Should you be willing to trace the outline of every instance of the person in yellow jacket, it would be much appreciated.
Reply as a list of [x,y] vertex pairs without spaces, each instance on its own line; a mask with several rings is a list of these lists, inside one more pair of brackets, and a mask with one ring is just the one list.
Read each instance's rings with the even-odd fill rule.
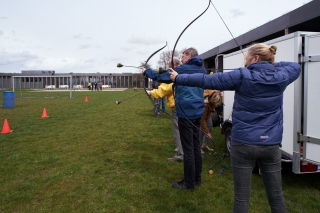
[[[154,98],[159,99],[165,97],[166,97],[166,104],[172,111],[171,117],[172,119],[172,127],[173,135],[176,146],[175,151],[175,156],[166,159],[171,162],[177,161],[175,162],[183,162],[183,151],[180,139],[180,135],[178,125],[178,118],[176,115],[175,102],[173,92],[173,83],[168,84],[164,83],[161,83],[158,87],[158,89],[154,89],[150,91],[147,91],[148,95],[150,95]],[[174,63],[174,67],[179,66],[181,61],[177,58],[173,58]],[[171,67],[171,61],[168,62],[169,67]]]

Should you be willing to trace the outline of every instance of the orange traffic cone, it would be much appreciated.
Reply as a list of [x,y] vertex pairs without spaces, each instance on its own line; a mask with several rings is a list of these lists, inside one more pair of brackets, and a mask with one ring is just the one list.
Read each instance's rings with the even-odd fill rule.
[[85,102],[88,102],[88,99],[86,95]]
[[4,122],[1,134],[4,134],[12,132],[12,129],[11,131],[7,120],[6,118],[4,121]]
[[47,115],[46,108],[43,109],[42,117],[40,118],[46,118],[50,116]]

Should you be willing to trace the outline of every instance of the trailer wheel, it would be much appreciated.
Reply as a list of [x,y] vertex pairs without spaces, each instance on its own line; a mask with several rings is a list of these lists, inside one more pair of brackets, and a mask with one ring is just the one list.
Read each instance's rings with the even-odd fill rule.
[[225,141],[226,151],[230,154],[231,139],[231,127],[228,127],[225,131]]

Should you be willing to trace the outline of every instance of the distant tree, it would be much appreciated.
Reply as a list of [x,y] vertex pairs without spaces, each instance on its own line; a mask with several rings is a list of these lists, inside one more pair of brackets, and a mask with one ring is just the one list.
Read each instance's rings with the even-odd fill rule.
[[[168,51],[161,52],[160,57],[160,58],[157,63],[158,66],[164,68],[164,69],[168,69],[168,62],[171,60],[172,56],[172,51],[166,50]],[[178,51],[175,51],[174,56],[175,57],[179,57],[180,59],[180,55]]]
[[[164,68],[164,69],[168,69],[168,62],[171,60],[172,56],[172,51],[165,51],[160,54],[160,58],[157,63],[158,66]],[[174,57],[179,57],[177,58],[181,59],[181,56],[183,52],[186,48],[183,48],[183,49],[179,51],[177,50],[175,50]]]
[[152,69],[151,65],[147,63],[145,66],[145,62],[140,62],[140,66],[143,67],[147,68],[145,69],[150,69],[148,68]]

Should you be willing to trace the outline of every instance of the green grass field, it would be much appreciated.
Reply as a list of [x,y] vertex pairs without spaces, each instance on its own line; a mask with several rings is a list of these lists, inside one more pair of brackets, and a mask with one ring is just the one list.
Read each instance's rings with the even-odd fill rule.
[[[173,156],[175,147],[172,135],[170,116],[163,114],[158,118],[153,117],[153,107],[146,95],[142,94],[124,101],[117,106],[115,102],[140,93],[129,89],[125,91],[94,91],[76,92],[75,98],[42,98],[44,93],[38,93],[39,98],[16,98],[14,109],[3,109],[1,99],[0,118],[1,129],[4,119],[8,120],[12,133],[0,135],[0,213],[23,212],[117,212],[121,213],[138,212],[172,212],[176,213],[199,212],[232,212],[233,186],[231,170],[224,167],[218,159],[224,151],[224,136],[220,134],[220,127],[215,127],[212,134],[215,142],[216,154],[206,152],[203,163],[202,186],[196,188],[195,192],[173,189],[170,183],[180,180],[183,176],[183,163],[167,162],[166,158]],[[320,212],[320,173],[297,175],[291,172],[290,164],[284,164],[282,173],[284,194],[288,212],[293,213],[309,212]],[[252,178],[252,189],[249,212],[270,212],[261,176],[254,174]],[[49,118],[40,118],[45,107]],[[68,92],[57,94],[56,97],[68,97]],[[210,166],[213,166],[214,175],[208,174]],[[230,160],[228,156],[224,161],[230,167]],[[224,169],[222,173],[218,172],[220,168]],[[89,101],[84,102],[86,96]]]

